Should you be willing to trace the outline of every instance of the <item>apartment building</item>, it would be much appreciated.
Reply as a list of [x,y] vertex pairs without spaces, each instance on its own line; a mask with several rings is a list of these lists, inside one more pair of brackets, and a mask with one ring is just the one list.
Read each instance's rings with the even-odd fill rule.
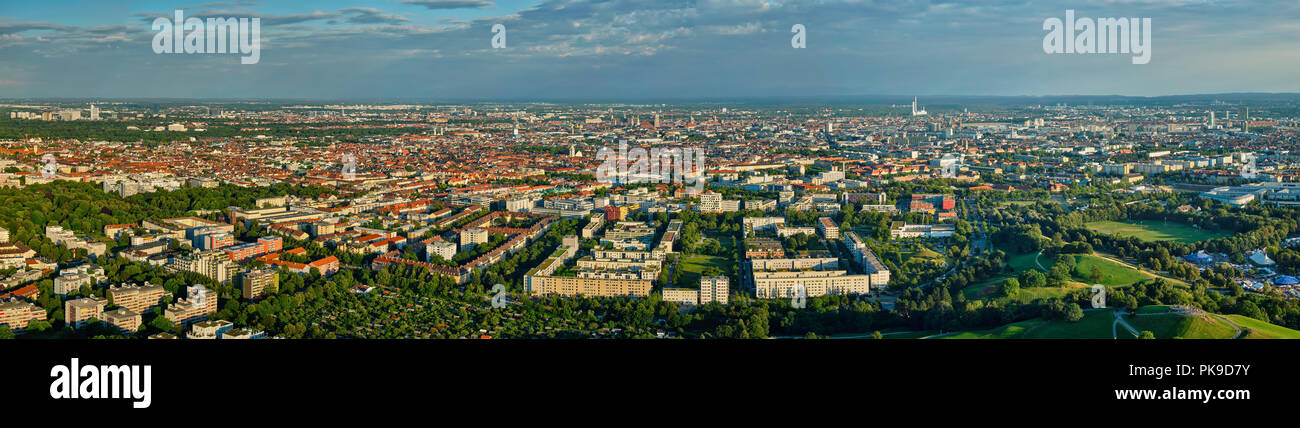
[[238,268],[231,259],[229,254],[220,250],[209,250],[197,252],[187,257],[175,260],[172,264],[168,265],[170,269],[197,273],[208,277],[222,283],[230,281]]
[[755,291],[757,298],[781,298],[794,297],[798,286],[804,287],[806,297],[812,297],[834,294],[867,294],[870,289],[870,281],[867,275],[851,275],[841,269],[832,271],[754,272]]
[[89,297],[65,301],[64,316],[65,322],[74,328],[81,328],[89,319],[102,319],[107,300],[92,296]]
[[823,238],[830,240],[840,239],[839,227],[828,217],[819,217],[817,225],[817,229]]
[[436,241],[426,245],[426,255],[431,261],[434,255],[438,256],[445,260],[450,261],[452,260],[457,252],[457,247],[456,243],[444,241]]
[[153,307],[158,305],[161,300],[167,293],[162,285],[152,285],[146,282],[143,286],[135,285],[122,285],[110,288],[108,294],[111,302],[116,305],[130,310],[137,313],[143,313]]
[[265,268],[243,273],[241,279],[242,297],[245,299],[255,299],[261,297],[269,291],[278,289],[278,274],[275,269]]
[[725,276],[708,276],[701,278],[698,293],[699,304],[703,305],[712,302],[717,302],[724,305],[728,304],[729,288],[729,279]]
[[12,300],[14,301],[0,302],[0,325],[8,326],[12,331],[20,331],[26,328],[31,321],[46,321],[46,311],[35,304],[29,302],[18,300]]
[[124,307],[103,312],[103,321],[115,327],[128,334],[138,332],[142,324],[142,317],[140,313]]
[[186,325],[199,321],[205,320],[208,315],[216,312],[218,296],[215,292],[201,285],[192,285],[187,288],[187,298],[183,298],[171,304],[164,312],[164,316],[175,324]]
[[231,322],[226,320],[212,320],[208,321],[195,322],[186,336],[188,339],[221,339],[224,333],[233,329],[235,325]]

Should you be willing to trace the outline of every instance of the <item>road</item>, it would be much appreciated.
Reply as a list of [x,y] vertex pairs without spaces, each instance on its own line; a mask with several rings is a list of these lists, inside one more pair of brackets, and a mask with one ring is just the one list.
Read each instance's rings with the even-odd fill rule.
[[1115,317],[1115,321],[1112,325],[1113,338],[1118,340],[1117,327],[1118,325],[1122,325],[1132,334],[1136,337],[1140,337],[1140,333],[1123,319],[1124,311],[1117,308],[1113,313]]

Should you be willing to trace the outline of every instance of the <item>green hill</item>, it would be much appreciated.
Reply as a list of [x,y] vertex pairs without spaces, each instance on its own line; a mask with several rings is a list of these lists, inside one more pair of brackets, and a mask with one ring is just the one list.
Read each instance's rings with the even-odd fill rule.
[[[1114,316],[1111,310],[1085,311],[1083,320],[1073,323],[1062,321],[1050,321],[1039,318],[1018,322],[987,330],[960,332],[938,337],[946,339],[1113,339],[1111,326],[1114,321]],[[1133,336],[1120,328],[1121,338],[1133,338]]]
[[1300,339],[1300,331],[1294,330],[1251,318],[1241,315],[1222,315],[1226,318],[1246,329],[1246,333],[1243,338],[1248,339]]
[[[1138,331],[1151,331],[1157,339],[1232,339],[1237,336],[1237,328],[1225,320],[1229,320],[1242,328],[1242,338],[1277,339],[1300,339],[1300,332],[1240,315],[1215,315],[1193,310],[1185,312],[1170,306],[1153,305],[1139,308],[1138,315],[1125,315],[1124,319]],[[1084,318],[1077,322],[1050,321],[1039,318],[1022,321],[984,330],[953,332],[932,336],[937,339],[1132,339],[1134,335],[1121,326],[1113,326],[1115,318],[1113,310],[1086,310]]]
[[1205,314],[1195,315],[1187,315],[1175,312],[1134,316],[1132,315],[1126,316],[1126,320],[1135,328],[1140,331],[1148,330],[1153,332],[1156,338],[1163,339],[1233,339],[1237,333],[1235,328],[1222,320]]

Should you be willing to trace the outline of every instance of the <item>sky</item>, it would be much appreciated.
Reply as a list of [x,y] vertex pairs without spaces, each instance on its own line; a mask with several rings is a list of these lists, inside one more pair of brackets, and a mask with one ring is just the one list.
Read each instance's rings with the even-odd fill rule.
[[[168,98],[438,100],[642,100],[874,95],[936,96],[941,95],[1110,95],[1147,96],[1240,92],[1300,92],[1300,2],[1289,0],[924,1],[920,0],[537,0],[223,1],[0,0],[0,98]],[[155,54],[153,19],[171,16],[178,8],[188,17],[259,17],[261,22],[259,63],[242,65],[238,54]],[[1078,18],[1151,18],[1151,58],[1148,64],[1132,64],[1132,54],[1049,54],[1044,51],[1045,19],[1065,19],[1067,8]],[[494,24],[506,27],[505,48],[492,48]],[[794,24],[805,27],[805,48],[791,47]]]

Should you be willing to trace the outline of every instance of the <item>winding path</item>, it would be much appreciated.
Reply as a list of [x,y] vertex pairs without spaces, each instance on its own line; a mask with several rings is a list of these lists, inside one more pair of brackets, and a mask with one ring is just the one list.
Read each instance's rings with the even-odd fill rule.
[[1119,325],[1123,325],[1126,329],[1128,331],[1136,337],[1141,337],[1140,333],[1123,319],[1124,312],[1120,310],[1115,310],[1113,313],[1115,317],[1115,321],[1112,325],[1113,338],[1118,340],[1117,327]]

